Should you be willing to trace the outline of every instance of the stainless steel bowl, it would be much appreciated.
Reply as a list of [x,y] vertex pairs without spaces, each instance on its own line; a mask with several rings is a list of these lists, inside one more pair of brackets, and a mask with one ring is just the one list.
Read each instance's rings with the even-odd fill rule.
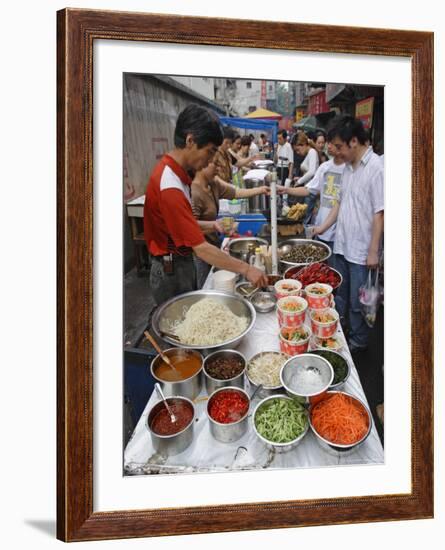
[[[297,279],[298,279],[298,273],[300,269],[305,266],[292,266],[294,267],[289,267],[284,273],[284,278]],[[339,279],[339,280],[338,284],[334,285],[331,287],[335,290],[340,287],[343,281],[343,278],[340,272],[336,270],[330,266],[328,266],[331,271],[335,272],[335,273]]]
[[289,442],[283,443],[275,443],[270,441],[262,436],[257,430],[255,420],[257,412],[263,407],[268,405],[271,400],[279,399],[292,400],[292,398],[286,395],[282,394],[278,394],[267,397],[258,403],[254,410],[252,417],[252,421],[253,429],[258,438],[264,443],[267,448],[275,450],[275,452],[282,453],[290,451],[297,447],[301,442],[308,431],[309,427],[309,419],[307,422],[306,427],[302,434],[295,439]]
[[368,408],[361,399],[346,392],[336,391],[330,391],[326,393],[326,398],[335,393],[341,393],[350,397],[358,402],[362,405],[368,416],[368,429],[364,437],[355,443],[348,445],[335,444],[321,437],[315,429],[311,421],[311,409],[317,405],[315,404],[309,408],[309,423],[312,431],[320,447],[333,456],[346,456],[356,451],[365,441],[368,437],[372,429],[373,422],[371,413]]
[[[263,351],[251,357],[247,363],[246,372],[246,376],[248,380],[250,385],[255,388],[259,385],[253,381],[249,375],[249,365],[250,363],[263,355],[271,353],[281,356],[284,360],[283,365],[290,357],[290,356],[279,351]],[[275,386],[266,386],[261,384],[262,387],[258,390],[258,395],[264,398],[264,397],[274,395],[281,392],[283,387],[281,383]]]
[[251,302],[258,313],[267,313],[276,308],[277,300],[273,292],[265,292],[261,291],[256,293],[251,297]]
[[[250,399],[247,393],[242,389],[232,386],[216,389],[209,398],[206,409],[207,415],[209,419],[210,432],[215,439],[224,443],[231,443],[241,438],[247,430],[248,426],[248,417],[250,405]],[[234,391],[239,393],[246,397],[248,405],[246,413],[241,419],[233,423],[225,424],[216,421],[210,416],[209,411],[210,406],[214,397],[222,391]]]
[[[292,397],[303,398],[307,401],[312,397],[322,394],[328,389],[332,382],[334,374],[331,364],[325,358],[309,353],[304,353],[290,358],[282,367],[280,375],[281,382],[287,393]],[[297,369],[302,372],[303,370],[310,371],[316,368],[321,378],[320,388],[313,392],[304,392],[300,389],[295,387],[295,383],[292,379]]]
[[268,241],[257,237],[240,237],[242,238],[237,238],[230,241],[227,247],[229,254],[234,257],[244,261],[249,261],[249,256],[254,254],[254,249],[262,245],[268,245]]
[[171,396],[180,395],[192,400],[198,396],[202,387],[202,378],[203,358],[202,354],[195,350],[184,349],[180,348],[170,348],[162,352],[169,358],[195,356],[201,361],[201,368],[192,376],[183,380],[173,382],[164,380],[158,377],[155,373],[156,367],[163,361],[160,355],[156,356],[151,363],[150,370],[152,375],[160,384],[164,394],[168,397]]
[[[342,354],[338,352],[333,350],[323,349],[319,349],[307,352],[314,355],[318,355],[330,362],[328,354],[333,354],[341,358],[345,363],[347,368],[346,375],[342,380],[335,384],[333,383],[329,386],[329,390],[339,390],[343,388],[349,377],[351,372],[351,368],[348,360]],[[335,370],[333,367],[334,373],[334,379],[335,377]]]
[[[209,395],[219,388],[232,386],[233,387],[238,387],[242,389],[244,388],[244,375],[246,367],[246,358],[239,352],[235,350],[221,350],[212,353],[207,356],[204,361],[203,368],[206,390]],[[243,369],[238,375],[230,379],[224,380],[217,379],[209,375],[205,367],[214,359],[221,357],[232,357],[234,356],[238,358],[243,362]]]
[[[165,302],[156,310],[152,320],[152,326],[157,336],[172,345],[181,347],[185,349],[196,349],[200,350],[205,354],[221,349],[230,349],[236,347],[246,335],[250,332],[254,325],[256,318],[256,311],[250,302],[238,296],[218,291],[206,290],[199,290],[186,293],[176,296]],[[243,332],[234,338],[220,343],[211,345],[209,344],[200,346],[184,344],[164,334],[172,331],[172,325],[184,319],[185,312],[194,304],[200,300],[208,297],[212,298],[226,305],[235,315],[248,317],[248,326]]]
[[162,400],[155,404],[150,411],[147,417],[147,427],[151,435],[153,447],[156,452],[165,456],[171,456],[179,454],[189,447],[193,440],[193,434],[196,414],[194,406],[191,400],[181,396],[175,396],[167,398],[168,405],[175,403],[177,400],[185,402],[191,409],[193,413],[192,419],[188,425],[181,431],[175,434],[167,436],[160,435],[156,433],[151,429],[151,425],[155,416],[165,406]]
[[281,259],[283,255],[291,251],[295,246],[300,245],[305,245],[310,244],[322,249],[325,251],[325,255],[323,258],[316,260],[318,262],[325,261],[331,256],[332,252],[329,246],[324,243],[320,241],[305,239],[289,239],[282,242],[278,245],[278,255],[280,259],[280,264],[285,270],[289,267],[309,265],[309,264],[314,262],[315,260],[309,260],[305,262],[298,263],[285,260]]

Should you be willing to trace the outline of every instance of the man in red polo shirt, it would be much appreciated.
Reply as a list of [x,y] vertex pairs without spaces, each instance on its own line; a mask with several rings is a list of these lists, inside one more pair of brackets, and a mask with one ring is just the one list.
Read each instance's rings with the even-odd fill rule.
[[[190,175],[204,168],[212,159],[223,138],[222,129],[216,116],[205,108],[192,104],[183,110],[178,117],[174,137],[174,149],[165,155],[155,167],[150,177],[146,191],[144,213],[144,228],[147,247],[152,257],[150,276],[150,285],[157,305],[174,296],[197,288],[196,274],[193,259],[193,253],[209,264],[244,275],[251,282],[259,286],[266,286],[267,279],[263,272],[241,261],[231,257],[206,241],[202,230],[215,230],[215,222],[201,222],[201,228],[192,213],[190,188],[192,181]],[[213,227],[205,227],[209,223]]]

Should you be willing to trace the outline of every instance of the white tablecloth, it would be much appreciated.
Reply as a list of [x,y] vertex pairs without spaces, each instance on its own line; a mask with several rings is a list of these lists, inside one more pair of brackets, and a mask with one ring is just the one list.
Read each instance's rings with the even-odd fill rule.
[[[197,420],[194,427],[194,438],[190,447],[180,454],[169,458],[161,456],[154,451],[146,422],[148,413],[158,399],[154,392],[151,396],[124,452],[124,467],[126,475],[137,475],[153,473],[168,473],[263,469],[264,468],[300,468],[355,464],[370,464],[383,463],[384,459],[383,449],[374,424],[368,438],[357,450],[346,456],[340,456],[336,453],[329,454],[319,446],[310,429],[297,448],[286,453],[276,453],[265,448],[253,431],[250,424],[246,434],[234,444],[226,444],[216,441],[211,435],[205,409],[207,395],[204,388],[196,402]],[[254,355],[262,351],[279,351],[278,324],[276,311],[265,314],[258,313],[255,325],[249,334],[245,337],[237,348],[248,360]],[[338,334],[344,341],[343,353],[351,367],[351,374],[343,389],[352,394],[367,402],[359,377],[340,328]],[[251,412],[261,397],[256,395],[251,407]],[[211,288],[211,273],[205,287]],[[246,388],[249,394],[253,392],[246,381]]]

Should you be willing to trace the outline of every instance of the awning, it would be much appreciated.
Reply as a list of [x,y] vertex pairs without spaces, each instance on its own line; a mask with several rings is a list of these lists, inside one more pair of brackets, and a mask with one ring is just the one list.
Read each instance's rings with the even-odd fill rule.
[[281,120],[282,116],[281,114],[262,108],[259,108],[242,118],[265,119]]
[[293,128],[298,129],[305,131],[315,132],[319,131],[323,131],[324,130],[320,127],[318,122],[315,116],[310,116],[302,118],[299,122],[293,124]]
[[277,142],[278,120],[264,119],[250,119],[243,117],[220,117],[221,124],[226,125],[240,129],[248,129],[256,131],[266,131],[271,132],[272,136],[272,140],[274,143]]

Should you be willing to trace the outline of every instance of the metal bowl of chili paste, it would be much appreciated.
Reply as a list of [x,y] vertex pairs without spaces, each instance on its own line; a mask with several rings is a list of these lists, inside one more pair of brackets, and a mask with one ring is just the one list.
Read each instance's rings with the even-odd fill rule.
[[176,422],[171,422],[171,418],[165,406],[163,401],[157,402],[150,411],[147,418],[147,426],[151,435],[153,447],[157,452],[165,456],[170,456],[178,454],[182,452],[192,443],[195,414],[195,409],[192,401],[182,396],[167,397],[167,401],[176,418]]

